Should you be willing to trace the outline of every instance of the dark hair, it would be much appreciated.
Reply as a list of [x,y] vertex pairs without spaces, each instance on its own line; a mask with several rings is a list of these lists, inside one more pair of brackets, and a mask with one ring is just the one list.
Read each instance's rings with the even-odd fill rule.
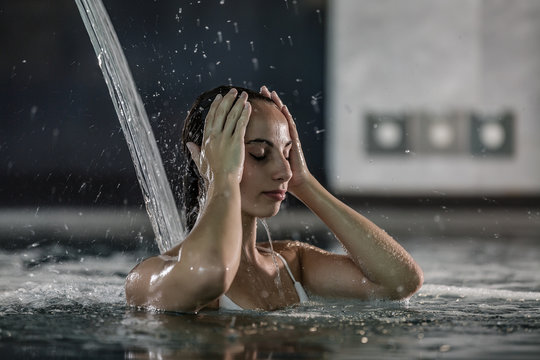
[[224,96],[233,88],[237,89],[239,95],[244,90],[248,95],[248,101],[258,100],[273,103],[271,99],[252,90],[235,86],[220,86],[198,96],[188,113],[184,122],[181,141],[181,147],[183,163],[182,168],[181,201],[185,218],[186,232],[191,231],[198,217],[202,199],[204,199],[206,190],[203,178],[201,177],[186,145],[189,141],[201,146],[206,115],[208,112],[211,104],[217,95],[220,94]]

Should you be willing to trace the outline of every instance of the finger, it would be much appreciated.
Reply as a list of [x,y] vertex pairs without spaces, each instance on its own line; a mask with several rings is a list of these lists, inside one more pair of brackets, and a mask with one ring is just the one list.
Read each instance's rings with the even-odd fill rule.
[[298,140],[299,138],[295,122],[286,105],[285,104],[282,108],[282,112],[286,118],[288,122],[289,126],[289,131],[291,136],[294,140]]
[[237,122],[235,127],[234,134],[242,139],[244,138],[247,126],[251,113],[252,110],[251,103],[247,102],[245,102],[242,113],[241,113],[240,117]]
[[279,97],[276,91],[272,91],[271,96],[271,98],[278,107],[280,109],[282,109],[284,105],[280,98]]
[[212,103],[205,119],[204,127],[203,132],[203,138],[206,137],[206,136],[210,129],[212,129],[213,123],[214,123],[215,113],[223,97],[220,93],[214,99]]
[[246,92],[242,92],[242,93],[233,106],[227,116],[223,131],[225,134],[232,135],[236,127],[236,125],[240,118],[248,98],[248,94]]
[[222,132],[223,128],[226,118],[232,107],[236,98],[238,91],[233,87],[224,97],[217,108],[215,114],[213,122],[212,129],[210,130],[217,132]]
[[267,96],[265,97],[271,98],[271,94],[268,88],[264,85],[260,88],[260,92],[263,96]]

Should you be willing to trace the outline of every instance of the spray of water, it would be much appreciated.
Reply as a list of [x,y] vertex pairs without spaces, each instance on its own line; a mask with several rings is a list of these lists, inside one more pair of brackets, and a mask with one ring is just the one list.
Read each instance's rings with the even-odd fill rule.
[[141,99],[134,82],[125,57],[113,26],[101,0],[75,0],[92,43],[112,99],[134,163],[138,179],[142,190],[147,211],[156,237],[156,241],[161,254],[183,240],[185,236],[184,226],[178,212],[163,166],[156,142]]

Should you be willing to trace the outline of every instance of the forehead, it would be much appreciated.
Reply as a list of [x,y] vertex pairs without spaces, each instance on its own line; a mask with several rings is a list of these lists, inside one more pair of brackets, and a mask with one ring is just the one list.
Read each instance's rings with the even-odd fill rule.
[[272,141],[277,143],[290,141],[290,137],[287,120],[278,108],[274,104],[256,100],[252,102],[252,112],[246,130],[245,140],[248,141],[255,138],[260,138]]

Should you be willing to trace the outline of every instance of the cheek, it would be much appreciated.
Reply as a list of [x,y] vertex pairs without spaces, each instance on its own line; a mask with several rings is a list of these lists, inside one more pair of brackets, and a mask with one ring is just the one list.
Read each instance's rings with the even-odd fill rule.
[[256,172],[253,166],[249,161],[245,161],[242,175],[242,179],[240,185],[242,187],[250,186],[251,180]]

